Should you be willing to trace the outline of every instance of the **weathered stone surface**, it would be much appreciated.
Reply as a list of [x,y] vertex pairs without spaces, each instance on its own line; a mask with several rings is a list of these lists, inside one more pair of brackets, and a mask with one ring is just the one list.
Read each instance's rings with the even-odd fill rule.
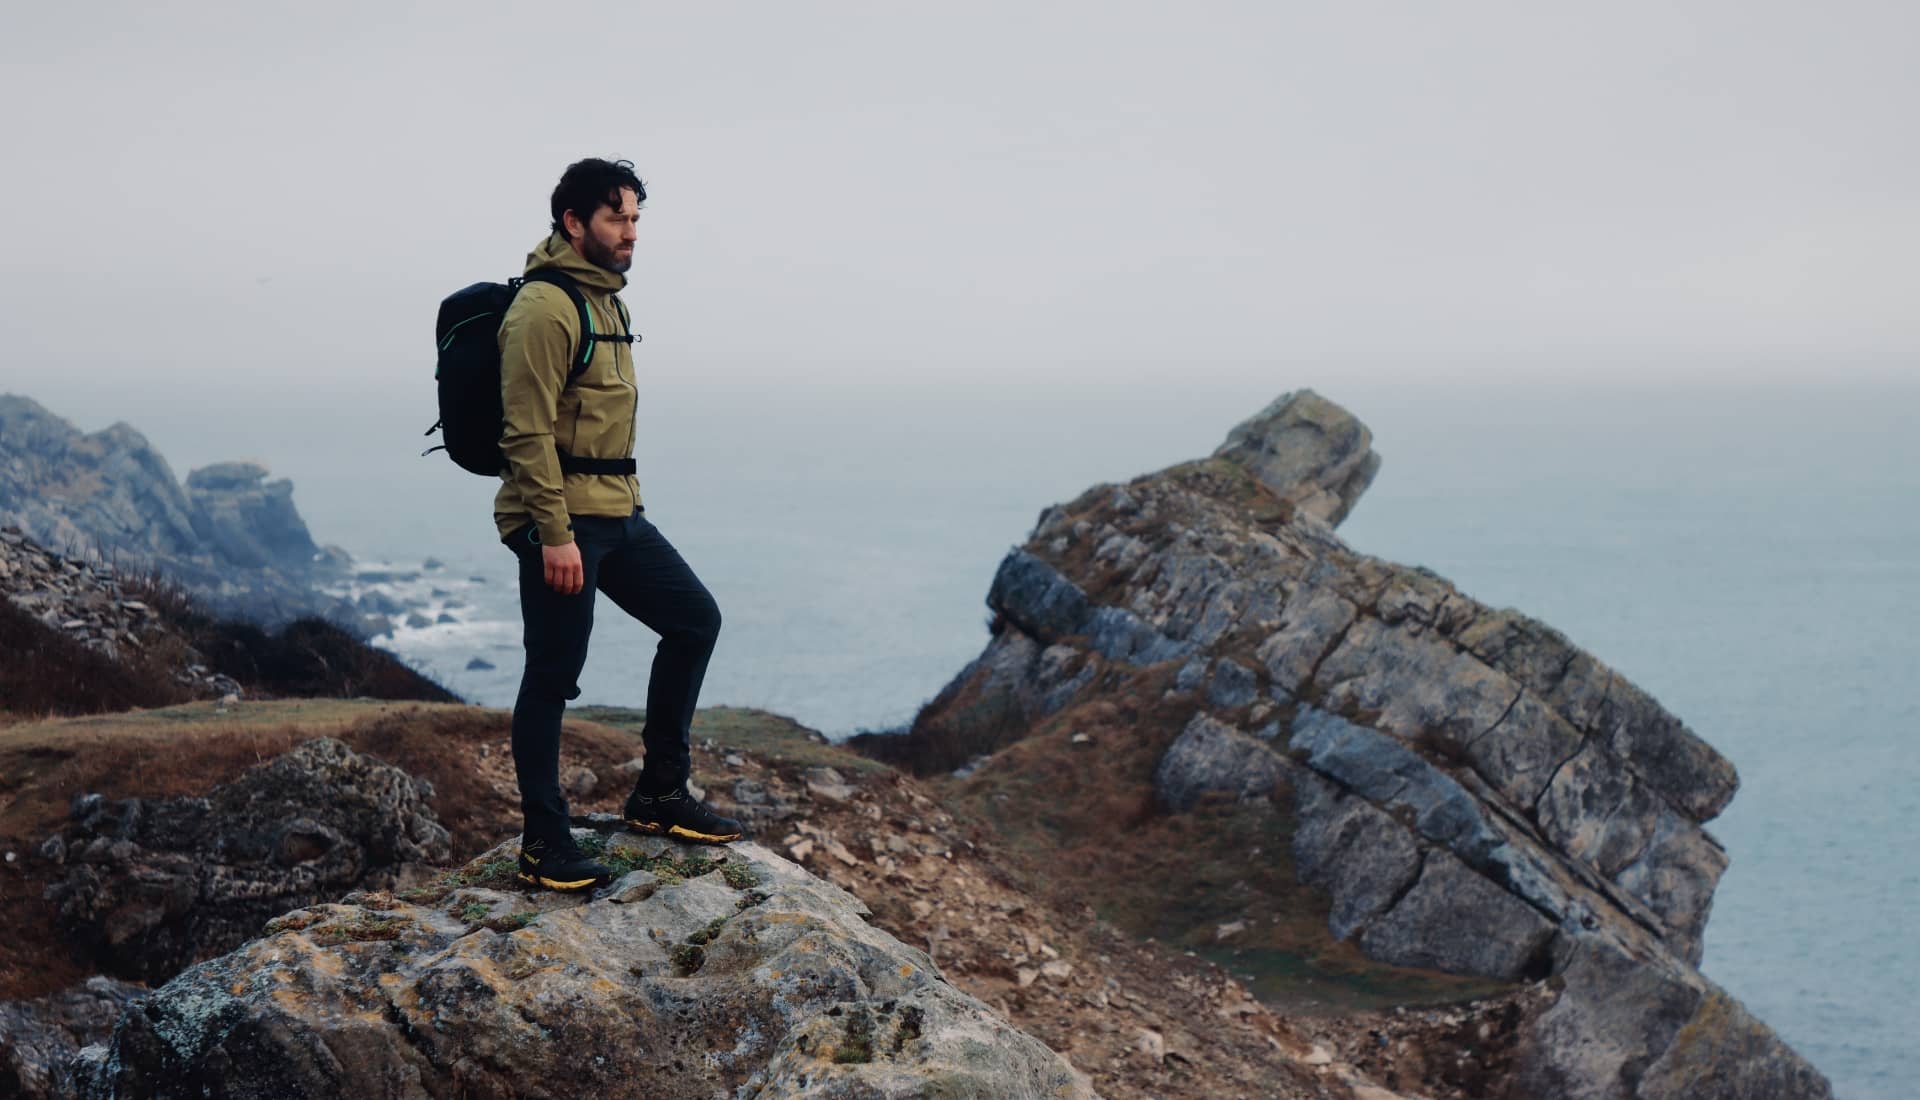
[[1555,926],[1531,907],[1471,870],[1447,852],[1435,849],[1425,854],[1417,882],[1392,908],[1366,926],[1360,943],[1369,956],[1400,965],[1436,968],[1450,972],[1508,979],[1545,976],[1550,961],[1542,953],[1554,936]]
[[1293,504],[1297,513],[1336,527],[1349,513],[1380,467],[1380,457],[1371,450],[1371,432],[1348,412],[1307,388],[1283,394],[1258,414],[1236,426],[1214,454],[1246,467],[1277,495]]
[[1429,840],[1441,843],[1476,866],[1485,866],[1508,841],[1490,819],[1482,803],[1450,776],[1392,736],[1311,707],[1303,707],[1294,720],[1290,747],[1306,753],[1308,765],[1377,805],[1407,809],[1418,832]]
[[1597,746],[1589,745],[1564,764],[1539,801],[1537,818],[1545,834],[1565,853],[1592,863],[1601,874],[1611,877],[1644,852],[1661,806],[1630,771],[1611,766]]
[[1717,883],[1728,862],[1725,851],[1709,834],[1671,810],[1661,813],[1643,855],[1615,876],[1619,885],[1647,903],[1660,916],[1668,933],[1667,941],[1687,961],[1698,966],[1702,957],[1704,929]]
[[1196,714],[1162,757],[1154,773],[1155,792],[1168,807],[1176,812],[1189,809],[1206,793],[1219,791],[1240,799],[1265,797],[1273,790],[1287,765],[1267,744],[1204,714]]
[[1029,635],[1049,643],[1083,631],[1092,613],[1092,608],[1084,593],[1044,560],[1017,548],[1008,554],[996,572],[988,597],[989,606],[1008,615]]
[[1738,777],[1732,765],[1641,690],[1615,675],[1607,698],[1600,705],[1593,731],[1616,759],[1624,762],[1672,803],[1698,821],[1710,820],[1722,811],[1738,788]]
[[199,798],[105,800],[94,794],[75,797],[72,825],[48,840],[41,852],[61,865],[47,892],[75,939],[91,948],[114,973],[154,981],[169,977],[198,958],[230,949],[256,935],[263,921],[281,912],[364,885],[390,883],[410,865],[447,859],[450,839],[425,800],[430,791],[423,781],[327,738],[306,742]]
[[1305,586],[1290,593],[1281,609],[1278,629],[1264,641],[1254,655],[1264,666],[1280,697],[1289,699],[1297,696],[1319,665],[1341,640],[1355,621],[1357,610],[1351,602],[1320,586]]
[[1192,643],[1170,638],[1132,612],[1122,608],[1102,607],[1093,612],[1088,625],[1090,641],[1094,649],[1110,659],[1123,661],[1136,665],[1148,665],[1178,658],[1192,652],[1194,648]]
[[72,1096],[77,1086],[67,1064],[82,1047],[106,1039],[125,1007],[146,994],[146,987],[97,976],[80,984],[43,997],[20,1001],[0,1001],[0,1095],[35,1099]]
[[1636,1093],[1637,1100],[1786,1100],[1793,1097],[1814,1100],[1831,1096],[1830,1084],[1812,1065],[1780,1045],[1770,1030],[1723,990],[1711,988],[1659,1058],[1642,1074]]
[[1445,751],[1466,756],[1484,777],[1520,806],[1531,807],[1560,764],[1579,749],[1579,734],[1502,673],[1436,639],[1397,630],[1375,619],[1364,619],[1348,631],[1341,645],[1321,665],[1314,679],[1328,709],[1339,713],[1378,712],[1373,724],[1411,743],[1430,741]]
[[289,480],[266,481],[267,469],[252,463],[223,463],[193,471],[187,479],[188,496],[195,509],[196,532],[213,545],[219,556],[243,566],[305,570],[320,552],[292,503],[293,486]]
[[586,897],[490,888],[518,847],[507,843],[466,865],[456,889],[419,891],[412,900],[362,893],[281,916],[264,938],[180,974],[122,1020],[108,1047],[81,1063],[91,1097],[200,1093],[281,1099],[351,1095],[691,1097],[1091,1097],[1091,1091],[1064,1060],[946,982],[925,954],[868,925],[859,900],[752,842],[715,849],[581,829],[575,835],[621,865],[651,864]]
[[1208,689],[1208,700],[1211,705],[1223,709],[1231,709],[1248,705],[1256,699],[1258,685],[1255,673],[1250,669],[1230,659],[1223,659],[1214,665]]
[[1296,871],[1301,881],[1326,890],[1333,900],[1328,924],[1336,939],[1350,939],[1402,895],[1421,873],[1422,851],[1403,827],[1365,798],[1353,796],[1310,772],[1294,777],[1300,820],[1292,845]]
[[1524,1094],[1586,1100],[1824,1100],[1833,1094],[1826,1079],[1756,1020],[1738,1002],[1687,967],[1597,936],[1565,943],[1557,968],[1565,987],[1554,1005],[1535,1022],[1523,1045],[1517,1084]]
[[1701,822],[1717,816],[1737,791],[1738,777],[1732,765],[1640,689],[1616,675],[1590,655],[1574,647],[1558,630],[1509,609],[1473,613],[1461,627],[1448,626],[1458,642],[1482,661],[1509,674],[1581,732],[1598,734],[1616,764],[1630,769],[1651,788]]

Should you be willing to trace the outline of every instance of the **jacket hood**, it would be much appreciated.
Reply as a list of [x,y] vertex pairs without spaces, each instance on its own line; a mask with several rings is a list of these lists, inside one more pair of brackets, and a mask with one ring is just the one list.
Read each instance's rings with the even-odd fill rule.
[[617,292],[625,287],[627,280],[624,274],[611,271],[590,262],[575,251],[569,241],[559,233],[553,232],[528,254],[523,274],[541,267],[554,267],[568,274],[583,288],[588,287],[609,292]]

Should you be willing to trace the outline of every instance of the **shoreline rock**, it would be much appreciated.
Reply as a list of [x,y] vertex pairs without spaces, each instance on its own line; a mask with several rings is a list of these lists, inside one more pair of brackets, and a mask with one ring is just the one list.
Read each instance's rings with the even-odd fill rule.
[[1664,1100],[1716,1095],[1800,1100],[1831,1095],[1822,1076],[1697,970],[1712,897],[1728,856],[1703,825],[1727,806],[1739,784],[1734,766],[1636,686],[1542,622],[1478,603],[1432,572],[1357,554],[1333,532],[1380,467],[1364,425],[1309,389],[1287,393],[1234,430],[1213,456],[1116,485],[1100,485],[1042,513],[1027,543],[1008,552],[989,589],[995,636],[899,737],[861,743],[872,755],[944,769],[1022,738],[1054,715],[1129,691],[1138,670],[1177,668],[1166,697],[1190,706],[1183,731],[1164,748],[1152,781],[1161,812],[1182,813],[1205,796],[1288,799],[1298,820],[1292,856],[1299,877],[1329,893],[1331,932],[1382,962],[1509,980],[1552,980],[1563,985],[1552,1007],[1529,1022],[1516,1079],[1553,1097]]

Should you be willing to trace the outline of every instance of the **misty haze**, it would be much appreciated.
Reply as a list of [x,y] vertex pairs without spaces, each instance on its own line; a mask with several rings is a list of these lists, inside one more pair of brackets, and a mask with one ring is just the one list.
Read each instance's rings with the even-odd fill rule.
[[[1334,932],[1374,865],[1342,847],[1310,881],[1313,783],[1360,799],[1358,737],[1385,738],[1497,808],[1530,782],[1407,731],[1497,680],[1512,711],[1621,757],[1619,775],[1580,793],[1605,811],[1557,834],[1548,794],[1518,812],[1561,880],[1592,888],[1695,983],[1643,1061],[1582,1096],[1689,1096],[1679,1028],[1725,992],[1756,1022],[1720,1038],[1795,1082],[1804,1058],[1846,1100],[1904,1097],[1920,961],[1899,920],[1919,905],[1920,767],[1908,750],[1920,684],[1920,314],[1912,307],[1920,229],[1915,10],[1897,3],[1278,8],[1257,4],[662,6],[110,4],[0,16],[9,172],[0,181],[0,393],[33,402],[0,408],[0,519],[49,551],[106,554],[148,503],[84,504],[130,467],[122,423],[162,458],[201,529],[236,508],[218,477],[289,479],[298,520],[340,570],[312,583],[337,625],[435,693],[390,697],[478,731],[427,802],[452,844],[413,858],[440,874],[519,835],[508,721],[523,674],[516,559],[494,532],[494,480],[460,472],[423,433],[439,414],[428,329],[441,299],[466,284],[512,278],[549,231],[548,193],[579,157],[629,158],[647,187],[622,300],[633,315],[634,457],[646,513],[710,588],[724,619],[694,726],[696,783],[754,826],[758,874],[790,865],[857,895],[874,929],[926,956],[1044,1075],[1069,1062],[1103,1096],[1302,1095],[1310,1078],[1440,1098],[1497,1086],[1441,1073],[1445,1014],[1513,996],[1528,1024],[1460,1051],[1538,1087],[1537,1048],[1613,1021],[1545,1015],[1580,922],[1428,833],[1409,833],[1426,870],[1444,856],[1542,928],[1509,965],[1390,949],[1391,904]],[[66,710],[0,697],[1,909],[51,938],[79,920],[68,878],[89,828],[69,799],[198,796],[257,762],[239,749],[148,790],[29,767],[66,738],[131,776],[166,755],[147,726],[116,748],[65,722],[129,722],[165,700]],[[603,598],[562,744],[578,815],[619,805],[658,637]],[[345,734],[403,704],[291,703],[219,666],[193,675],[212,738],[326,736],[431,778],[404,734]],[[1303,592],[1358,608],[1289,689],[1279,641],[1244,648],[1174,629],[1227,584],[1283,594],[1265,636],[1306,629]],[[1163,981],[1192,964],[1332,1060],[1294,1064],[1209,993],[1225,1032],[1132,1013],[1113,983]],[[90,947],[0,952],[1,1015],[99,974],[159,987],[192,959],[130,969],[101,933]],[[953,883],[1042,882],[956,908],[879,835],[924,799],[952,816]],[[1552,688],[1445,616],[1467,605],[1564,635]],[[400,871],[235,919],[247,939],[197,941],[198,955],[247,972],[265,920],[362,890],[423,888]],[[1333,439],[1301,489],[1219,448],[1245,429],[1286,455],[1303,420]],[[1361,598],[1376,569],[1416,594],[1429,574],[1454,594],[1416,628]],[[1402,1062],[1342,1045],[1398,998],[1425,1023]],[[12,601],[55,629],[75,621],[46,594],[47,556],[0,572]],[[491,911],[472,935],[527,936],[569,913],[543,901]],[[1662,756],[1626,730],[1620,684],[1689,747]],[[1153,907],[1087,883],[1186,863]],[[1174,842],[1267,814],[1232,857]],[[1706,813],[1714,766],[1668,777],[1696,742],[1738,782]],[[1071,873],[1111,828],[1131,862]],[[1405,659],[1443,635],[1472,675]],[[1340,640],[1377,627],[1383,641],[1342,675]],[[1612,857],[1611,845],[1651,852],[1680,830],[1687,858]],[[1109,617],[1047,621],[1068,590]],[[1593,700],[1566,686],[1587,661],[1602,670]],[[1095,815],[1091,790],[1154,821]],[[1129,614],[1145,626],[1112,646],[1098,632]],[[1213,799],[1168,793],[1179,764]]]

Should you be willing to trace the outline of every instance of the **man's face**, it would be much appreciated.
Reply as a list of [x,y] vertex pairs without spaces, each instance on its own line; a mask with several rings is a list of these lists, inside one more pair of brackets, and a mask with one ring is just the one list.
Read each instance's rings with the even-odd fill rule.
[[[575,246],[587,261],[608,270],[624,274],[631,266],[639,212],[636,192],[628,187],[619,191],[621,202],[618,209],[603,204],[596,208],[591,218],[582,228],[582,234],[574,239]],[[577,215],[570,211],[566,219],[570,231],[578,224]]]

